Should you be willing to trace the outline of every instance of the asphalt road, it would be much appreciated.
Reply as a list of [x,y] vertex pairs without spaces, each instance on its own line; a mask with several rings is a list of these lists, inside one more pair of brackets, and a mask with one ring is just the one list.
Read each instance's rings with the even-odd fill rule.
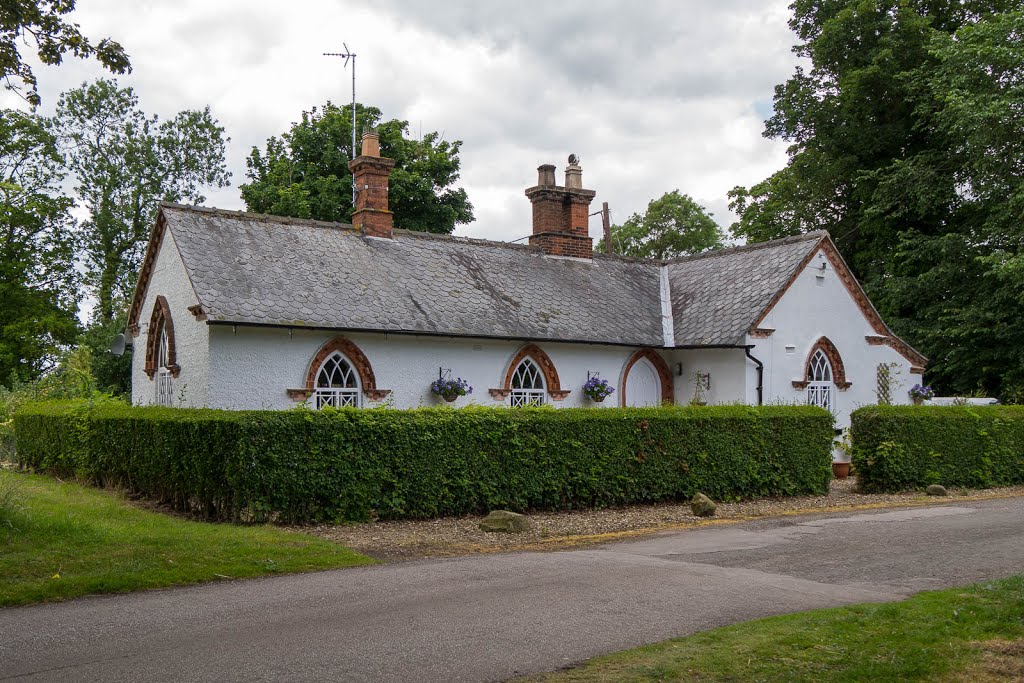
[[784,518],[677,532],[590,550],[478,556],[234,582],[0,610],[0,680],[61,681],[491,681],[555,668],[596,655],[761,616],[857,602],[895,600],[914,592],[1024,572],[1024,497],[919,508]]

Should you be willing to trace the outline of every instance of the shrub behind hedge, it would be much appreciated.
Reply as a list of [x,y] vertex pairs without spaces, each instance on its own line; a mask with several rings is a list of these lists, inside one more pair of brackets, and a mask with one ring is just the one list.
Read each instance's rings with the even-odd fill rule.
[[915,489],[935,483],[951,486],[978,488],[1024,484],[1024,406],[944,407],[922,406],[871,406],[856,410],[852,415],[853,464],[856,470],[860,487],[869,492]]
[[833,418],[821,409],[794,406],[619,409],[458,409],[294,411],[226,411],[146,407],[100,406],[66,403],[30,405],[16,415],[18,461],[39,469],[114,484],[159,497],[181,509],[198,510],[224,519],[245,515],[296,520],[355,520],[371,518],[420,518],[481,512],[496,508],[552,510],[685,499],[698,490],[720,500],[801,494],[820,494],[828,489]]

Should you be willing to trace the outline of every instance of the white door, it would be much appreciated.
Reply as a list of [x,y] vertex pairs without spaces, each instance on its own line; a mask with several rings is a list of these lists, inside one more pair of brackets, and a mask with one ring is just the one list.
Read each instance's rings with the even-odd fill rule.
[[630,368],[626,382],[626,405],[634,407],[653,406],[660,406],[661,390],[660,381],[656,370],[651,362],[645,358],[641,358]]

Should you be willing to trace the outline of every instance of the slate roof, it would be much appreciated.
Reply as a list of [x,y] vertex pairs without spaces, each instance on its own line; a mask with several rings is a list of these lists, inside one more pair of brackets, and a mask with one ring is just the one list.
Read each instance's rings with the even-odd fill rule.
[[663,346],[658,265],[620,258],[598,258],[590,262],[548,258],[536,247],[395,230],[395,240],[364,238],[350,226],[167,204],[161,206],[163,218],[177,245],[197,295],[210,320],[239,323],[423,333],[460,336],[576,341],[645,346]]
[[[538,247],[396,230],[394,240],[366,238],[348,225],[163,203],[157,231],[163,226],[171,232],[202,308],[211,322],[433,334],[439,335],[581,342],[655,347],[741,345],[749,328],[786,286],[802,262],[828,234],[821,232],[665,262],[596,255],[592,261],[547,257]],[[666,272],[671,300],[671,325],[662,313],[662,271]],[[145,266],[135,296],[144,298],[148,275]]]
[[743,344],[747,333],[763,311],[770,305],[818,244],[827,237],[827,232],[819,231],[799,236],[677,259],[667,263],[672,304],[676,346],[733,345]]

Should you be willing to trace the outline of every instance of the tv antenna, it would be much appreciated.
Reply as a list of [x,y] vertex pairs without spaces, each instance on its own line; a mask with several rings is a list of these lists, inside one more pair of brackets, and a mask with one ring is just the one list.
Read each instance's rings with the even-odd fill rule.
[[[352,112],[351,116],[352,130],[352,140],[351,155],[354,160],[356,156],[356,97],[355,74],[355,59],[357,55],[351,52],[346,43],[343,42],[344,53],[323,53],[323,56],[330,56],[344,58],[343,68],[347,68],[350,60],[352,64]],[[355,179],[353,175],[352,182],[352,201],[353,209],[355,208],[356,194]]]

